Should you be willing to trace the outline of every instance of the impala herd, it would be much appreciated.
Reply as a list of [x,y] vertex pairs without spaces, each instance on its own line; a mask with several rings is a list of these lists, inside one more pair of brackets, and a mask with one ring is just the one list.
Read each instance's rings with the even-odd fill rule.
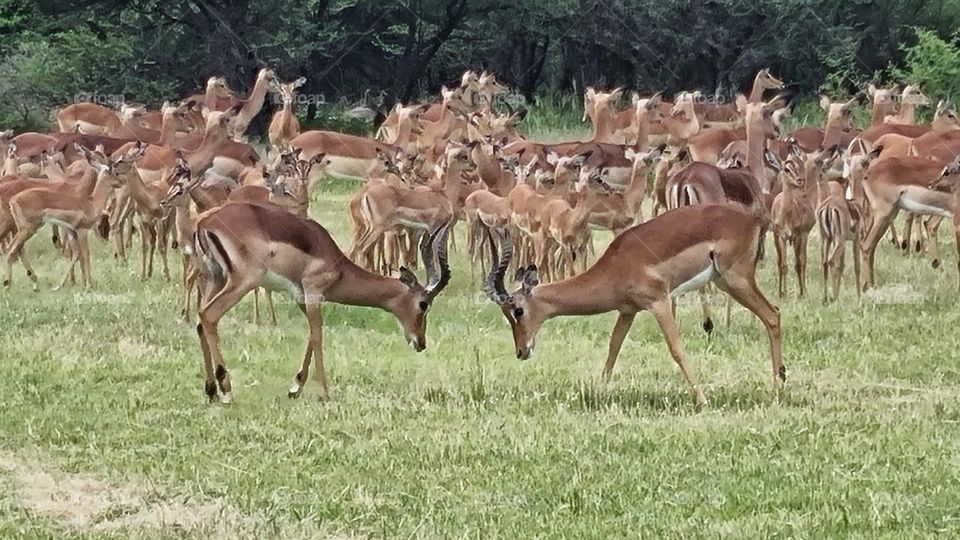
[[[211,77],[204,91],[154,111],[126,104],[115,110],[91,103],[72,104],[57,112],[58,133],[1,133],[0,236],[6,255],[5,287],[12,286],[14,265],[19,261],[36,290],[39,282],[26,250],[28,240],[49,223],[54,242],[70,262],[57,288],[75,281],[76,265],[85,286],[93,284],[88,236],[91,230],[112,241],[115,257],[124,261],[135,230],[141,239],[140,279],[151,279],[158,250],[163,276],[169,280],[168,245],[181,254],[182,318],[189,319],[196,295],[207,395],[211,401],[232,402],[231,382],[219,347],[219,319],[251,291],[259,321],[259,289],[265,289],[268,309],[275,323],[270,290],[290,293],[309,322],[309,339],[289,396],[299,397],[313,361],[321,398],[330,398],[323,365],[323,301],[381,308],[395,315],[409,344],[418,352],[426,348],[426,318],[435,298],[451,281],[448,249],[457,223],[463,220],[470,271],[481,270],[483,290],[501,309],[512,330],[517,358],[531,356],[541,324],[552,317],[618,312],[602,377],[609,380],[625,336],[639,310],[652,312],[672,354],[700,403],[707,401],[687,362],[674,318],[677,297],[700,289],[706,332],[714,329],[704,288],[711,283],[752,312],[763,323],[770,340],[774,386],[785,380],[779,312],[757,287],[756,276],[768,230],[773,238],[780,297],[787,295],[791,258],[800,297],[807,293],[807,243],[813,229],[819,230],[824,302],[839,298],[848,242],[852,249],[857,294],[875,284],[875,251],[888,228],[897,250],[925,250],[936,268],[942,264],[937,235],[942,218],[953,218],[960,247],[960,226],[955,209],[960,162],[960,122],[951,103],[939,102],[930,125],[918,124],[918,109],[931,103],[918,86],[866,89],[872,104],[869,127],[861,132],[852,125],[858,98],[841,103],[821,98],[827,122],[784,134],[784,120],[791,112],[783,96],[764,97],[785,84],[766,69],[758,73],[750,93],[731,104],[715,104],[695,92],[681,92],[671,102],[661,95],[633,95],[625,109],[623,90],[586,89],[583,114],[594,126],[590,140],[547,144],[526,139],[517,128],[524,113],[497,110],[508,89],[492,74],[469,71],[434,103],[395,105],[372,138],[322,131],[301,131],[294,105],[304,78],[283,83],[271,69],[261,69],[246,100],[238,98],[222,77]],[[312,190],[329,175],[363,180],[346,207],[355,234],[349,252],[342,252],[325,228],[307,216]],[[267,148],[263,156],[246,139],[246,131],[272,92],[280,105],[269,123]],[[595,258],[591,231],[610,230],[616,239]],[[893,220],[902,209],[909,219],[898,235]],[[651,198],[653,217],[645,221],[641,207]],[[427,278],[423,284],[410,269],[422,264]],[[911,239],[915,223],[923,229]],[[508,273],[517,289],[507,288]]]

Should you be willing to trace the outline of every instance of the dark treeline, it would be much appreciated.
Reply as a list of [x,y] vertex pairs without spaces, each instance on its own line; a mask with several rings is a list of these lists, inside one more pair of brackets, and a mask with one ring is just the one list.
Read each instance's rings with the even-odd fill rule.
[[335,100],[343,98],[375,105],[418,97],[455,81],[465,68],[489,69],[529,99],[537,94],[577,95],[588,85],[622,85],[644,91],[694,89],[726,94],[746,88],[756,70],[767,66],[790,83],[790,91],[806,95],[830,84],[835,91],[851,90],[862,81],[881,79],[905,58],[902,44],[917,40],[914,27],[925,28],[948,40],[960,22],[960,0],[0,0],[0,120],[19,123],[88,92],[125,96],[151,104],[200,89],[208,76],[224,73],[234,88],[247,90],[261,64],[274,67],[282,78],[308,77],[303,92]]

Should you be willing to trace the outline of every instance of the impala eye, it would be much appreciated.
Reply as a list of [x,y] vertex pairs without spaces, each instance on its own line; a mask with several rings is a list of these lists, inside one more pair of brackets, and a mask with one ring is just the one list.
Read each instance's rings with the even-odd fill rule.
[[426,301],[421,301],[419,304],[420,310],[426,312],[430,304]]
[[514,309],[514,315],[516,319],[517,319],[521,318],[524,314],[524,312],[523,308],[519,307],[518,307]]

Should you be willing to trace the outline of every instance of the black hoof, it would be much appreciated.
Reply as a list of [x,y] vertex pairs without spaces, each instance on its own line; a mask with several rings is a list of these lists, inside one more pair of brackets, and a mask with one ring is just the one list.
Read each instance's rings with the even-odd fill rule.
[[703,329],[707,334],[711,334],[714,328],[714,324],[712,320],[712,318],[708,317],[708,318],[704,320],[702,325]]
[[292,399],[293,400],[297,399],[301,396],[301,392],[299,391],[295,392],[291,391],[288,391],[288,399]]
[[932,267],[935,269],[939,269],[941,265],[941,263],[939,259],[934,259],[932,262]]
[[922,246],[920,241],[917,241],[915,244],[915,249],[917,253],[920,253],[922,250]]
[[906,241],[905,240],[900,242],[900,249],[903,251],[908,251],[908,245]]
[[5,287],[9,287],[10,285],[10,280],[5,279],[3,282],[3,286]]
[[778,374],[780,378],[781,381],[784,382],[786,381],[786,369],[784,365],[781,365],[779,369],[779,373]]
[[212,382],[205,383],[205,392],[208,397],[209,401],[212,403],[219,401],[217,394],[216,384]]

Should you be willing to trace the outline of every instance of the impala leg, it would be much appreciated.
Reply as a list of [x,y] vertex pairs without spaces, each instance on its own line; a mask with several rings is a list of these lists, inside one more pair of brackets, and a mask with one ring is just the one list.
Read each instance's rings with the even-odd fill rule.
[[833,301],[837,301],[839,298],[842,281],[845,268],[845,258],[846,260],[845,245],[841,242],[837,247],[833,269],[834,274],[832,284],[833,289],[832,294]]
[[[204,362],[211,365],[214,377],[222,395],[221,400],[224,404],[232,402],[232,387],[229,375],[225,365],[219,345],[218,324],[223,315],[245,296],[254,287],[246,283],[236,284],[229,277],[224,287],[200,309],[198,331],[202,343],[206,345],[204,349]],[[208,379],[206,386],[207,395],[210,396],[210,388],[212,380]]]
[[260,322],[259,294],[260,289],[256,287],[253,291],[254,303],[254,324],[259,326]]
[[146,276],[147,280],[152,277],[155,253],[158,240],[158,235],[156,226],[156,222],[149,222],[141,221],[141,226],[142,236],[148,236],[148,256]]
[[786,380],[786,370],[782,358],[782,341],[779,310],[770,303],[757,286],[755,279],[755,268],[744,272],[739,272],[731,270],[721,274],[721,278],[717,280],[717,285],[726,292],[738,302],[756,315],[764,325],[767,331],[770,343],[774,385],[778,386]]
[[23,255],[25,242],[35,234],[37,227],[30,226],[26,226],[22,229],[18,227],[17,233],[15,235],[6,259],[6,274],[4,282],[4,286],[10,286],[12,282],[13,265],[16,260],[20,260],[24,265],[27,270],[27,275],[33,282],[34,290],[38,290],[38,283],[36,277],[28,263],[24,262],[25,259]]
[[[288,391],[288,398],[293,399],[299,399],[304,385],[309,376],[310,361],[313,357],[313,341],[308,339],[308,342],[301,365],[301,367],[295,377],[295,381]],[[299,309],[306,315],[307,309],[305,304],[298,304]]]
[[702,329],[709,335],[711,335],[714,328],[714,324],[712,320],[709,295],[706,288],[701,288],[698,293],[702,311]]
[[77,239],[76,244],[80,252],[81,270],[83,282],[86,288],[90,288],[95,287],[95,283],[92,277],[90,253],[88,239],[88,229],[84,229],[77,232]]
[[874,262],[877,245],[891,223],[896,214],[895,209],[887,208],[881,209],[874,209],[873,221],[863,243],[862,260],[865,276],[863,288],[864,291],[875,285],[875,267]]
[[955,216],[955,247],[957,251],[957,258],[958,280],[958,287],[960,287],[960,223]]
[[165,222],[165,220],[160,219],[157,226],[159,231],[158,236],[159,248],[163,271],[164,278],[167,282],[171,279],[168,260],[168,243],[170,229]]
[[686,379],[692,388],[699,404],[706,405],[707,400],[695,376],[688,367],[684,350],[668,300],[664,300],[650,306],[650,311],[656,319],[666,340],[670,352]]
[[915,214],[911,213],[906,213],[903,236],[899,246],[905,256],[909,256],[911,251],[911,242],[913,230],[913,225],[915,217]]
[[828,292],[830,275],[829,256],[831,242],[825,230],[822,226],[820,229],[821,245],[820,249],[823,290],[823,303],[826,304],[829,300]]
[[272,326],[276,326],[277,324],[276,314],[274,304],[272,297],[272,291],[268,289],[265,289],[265,297],[267,305],[267,308],[269,312]]
[[608,348],[608,356],[604,365],[602,373],[602,379],[605,384],[609,382],[611,378],[613,369],[621,349],[624,340],[635,318],[636,313],[620,313],[612,333]]
[[923,225],[926,231],[927,235],[932,267],[938,270],[941,266],[941,256],[939,248],[938,236],[939,232],[939,227],[943,218],[936,216],[932,216],[923,221]]
[[320,393],[319,397],[321,401],[330,401],[330,396],[325,373],[323,353],[323,318],[320,303],[311,302],[306,305],[306,314],[310,327],[310,347],[313,351],[315,367],[315,377],[317,381]]
[[787,263],[786,259],[787,255],[786,250],[787,248],[781,235],[774,233],[774,242],[777,255],[778,273],[778,281],[779,295],[782,299],[786,294],[786,285]]
[[852,256],[855,278],[855,290],[856,288],[858,299],[861,295],[861,261],[860,257],[861,253],[860,231],[858,230],[853,232],[852,251]]
[[799,284],[799,297],[802,298],[806,295],[806,271],[807,249],[807,243],[808,235],[801,233],[794,243],[795,268]]
[[75,267],[81,256],[81,252],[77,245],[78,241],[74,233],[67,236],[72,247],[72,253],[68,267],[63,276],[60,282],[53,290],[59,290],[63,288],[72,274]]

